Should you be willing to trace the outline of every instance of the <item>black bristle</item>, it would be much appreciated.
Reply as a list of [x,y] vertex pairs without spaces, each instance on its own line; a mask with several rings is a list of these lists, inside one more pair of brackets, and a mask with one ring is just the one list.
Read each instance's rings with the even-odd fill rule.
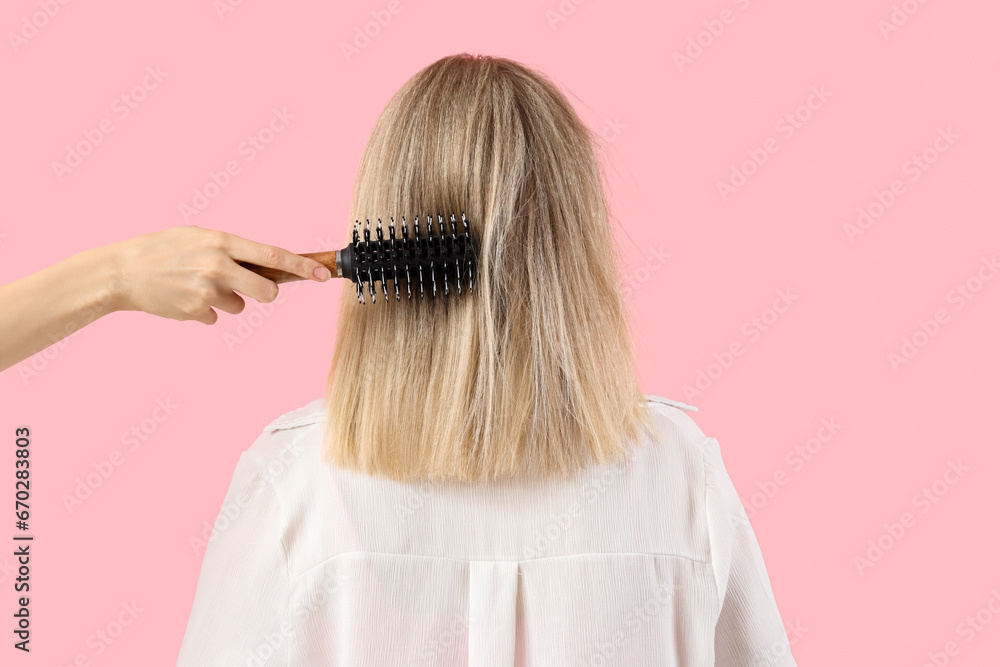
[[432,216],[428,213],[427,218],[428,252],[428,256],[431,258],[429,271],[431,276],[432,288],[432,298],[436,298],[437,293],[436,288],[437,285],[436,280],[435,263],[433,258],[436,256],[436,244],[437,238],[431,236],[433,232],[432,220]]
[[392,278],[394,286],[396,301],[400,302],[398,274],[398,261],[399,251],[396,242],[394,223],[394,219],[390,216],[390,223],[389,230],[392,259]]
[[[354,263],[354,275],[353,279],[356,284],[357,295],[359,299],[359,303],[364,304],[362,281],[361,281],[359,272],[358,263]],[[352,239],[352,245],[350,247],[354,256],[358,257],[360,252],[359,245],[360,244],[358,231],[359,221],[356,220],[353,230]]]
[[404,215],[403,222],[403,230],[404,261],[406,273],[406,280],[408,299],[412,301],[410,269],[410,261],[412,258],[412,251],[410,245],[409,238]]
[[449,296],[448,275],[448,264],[447,259],[449,252],[445,245],[447,239],[444,226],[444,218],[438,213],[439,233],[438,241],[439,245],[439,254],[442,258],[442,270],[444,293],[445,298]]
[[381,218],[378,219],[377,233],[378,241],[376,255],[376,261],[381,263],[379,270],[381,284],[386,302],[388,302],[388,296],[385,273],[385,263],[388,259],[386,250],[385,249]]
[[368,283],[369,293],[373,304],[375,303],[374,284],[374,278],[372,272],[375,259],[373,255],[370,233],[370,221],[366,219],[366,224],[364,233],[366,249],[365,254],[365,261],[368,267],[367,271],[368,277]]
[[456,272],[456,282],[458,294],[460,297],[462,293],[461,274],[461,262],[458,256],[458,240],[455,216],[452,212],[450,216],[451,228],[451,253],[453,253],[456,258],[454,263]]
[[472,241],[471,232],[464,211],[461,216],[465,241],[465,253],[467,265],[468,284],[467,288],[471,291],[473,287],[473,276],[474,254],[474,249]]
[[417,253],[415,258],[418,263],[419,273],[420,299],[424,299],[424,285],[423,262],[426,258],[425,250],[426,238],[421,239],[419,229],[419,216],[415,216],[415,236],[417,240]]

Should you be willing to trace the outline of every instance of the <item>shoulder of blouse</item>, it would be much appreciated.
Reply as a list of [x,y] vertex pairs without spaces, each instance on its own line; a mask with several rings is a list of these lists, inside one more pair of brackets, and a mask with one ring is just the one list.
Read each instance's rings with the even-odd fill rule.
[[[265,433],[283,429],[289,429],[320,422],[326,420],[326,406],[323,398],[318,398],[305,405],[281,415],[264,428]],[[643,394],[647,402],[663,406],[668,406],[686,412],[695,412],[699,408],[682,402],[656,395]]]
[[[675,400],[652,394],[644,394],[647,405],[659,415],[667,417],[667,421],[679,435],[684,435],[699,442],[707,438],[688,413],[698,411],[697,407]],[[263,435],[320,423],[326,421],[327,407],[324,398],[317,398],[309,403],[279,416],[263,429]]]
[[265,427],[264,432],[268,433],[285,429],[289,429],[325,421],[326,417],[326,406],[324,398],[317,398],[309,403],[280,416]]
[[241,456],[246,456],[258,467],[268,472],[267,477],[276,487],[284,485],[282,481],[301,473],[303,463],[312,460],[312,450],[320,440],[309,426],[324,423],[326,419],[326,404],[324,398],[319,398],[280,416],[267,425],[251,445]]
[[647,401],[672,406],[685,411],[698,411],[697,407],[657,395],[645,394],[644,396]]
[[696,407],[682,402],[651,394],[643,394],[647,405],[654,414],[663,439],[674,442],[685,442],[698,448],[703,447],[707,437],[690,413],[697,411]]

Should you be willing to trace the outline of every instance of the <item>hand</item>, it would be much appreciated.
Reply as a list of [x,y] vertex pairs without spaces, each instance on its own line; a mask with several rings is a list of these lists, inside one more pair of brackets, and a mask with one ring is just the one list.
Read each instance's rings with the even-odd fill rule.
[[117,283],[115,310],[138,310],[159,316],[179,320],[195,320],[210,325],[217,321],[218,315],[213,307],[231,314],[239,314],[245,308],[245,301],[237,292],[263,303],[273,302],[278,296],[277,284],[239,265],[237,260],[282,270],[320,282],[330,279],[330,271],[318,262],[279,248],[254,242],[228,233],[187,225],[146,234],[111,245]]

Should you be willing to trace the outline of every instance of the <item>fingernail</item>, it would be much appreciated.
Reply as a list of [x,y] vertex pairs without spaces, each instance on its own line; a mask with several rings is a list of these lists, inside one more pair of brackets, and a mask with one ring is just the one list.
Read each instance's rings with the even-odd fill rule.
[[325,267],[318,267],[313,271],[315,278],[319,281],[325,281],[330,279],[332,275],[329,269]]

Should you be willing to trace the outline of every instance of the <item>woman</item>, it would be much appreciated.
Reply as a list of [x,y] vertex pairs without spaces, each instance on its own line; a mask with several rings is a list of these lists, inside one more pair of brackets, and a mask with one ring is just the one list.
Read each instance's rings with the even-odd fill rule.
[[241,457],[205,556],[179,665],[794,665],[760,551],[715,440],[703,434],[681,403],[642,394],[637,385],[593,137],[555,86],[538,73],[508,59],[462,55],[442,59],[419,72],[392,98],[373,129],[357,174],[351,219],[465,211],[480,244],[477,283],[469,298],[359,306],[347,281],[326,396],[277,419]]

